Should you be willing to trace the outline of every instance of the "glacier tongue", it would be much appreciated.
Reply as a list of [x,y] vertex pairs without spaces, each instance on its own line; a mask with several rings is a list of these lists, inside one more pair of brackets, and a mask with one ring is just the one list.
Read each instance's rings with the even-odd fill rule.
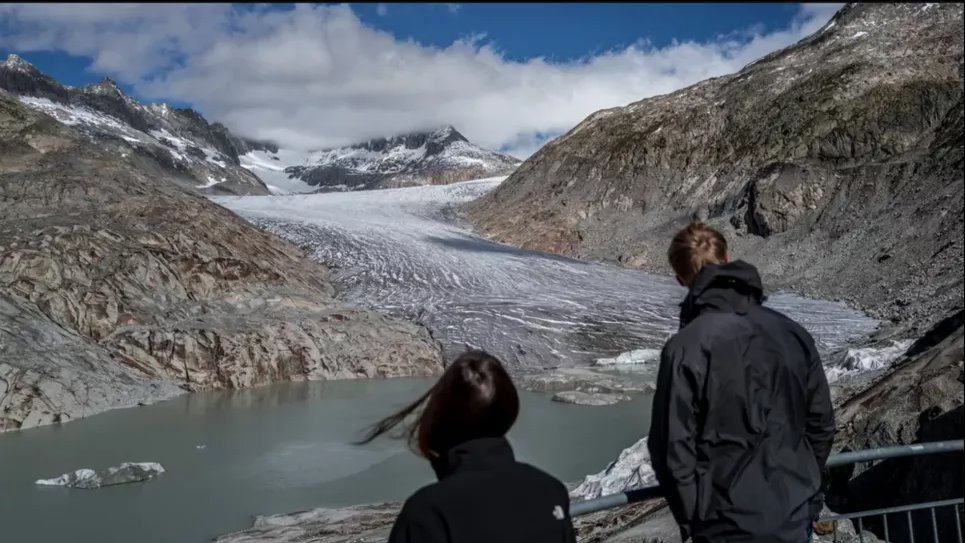
[[[332,277],[347,302],[417,320],[428,326],[450,357],[468,347],[488,349],[516,369],[588,366],[598,359],[616,357],[609,369],[629,368],[646,372],[656,368],[656,351],[678,328],[677,313],[684,291],[672,279],[616,266],[570,259],[494,243],[472,232],[459,222],[459,207],[498,186],[502,177],[453,184],[373,191],[262,197],[212,197],[215,201],[303,248],[310,258],[332,267]],[[829,353],[874,330],[876,322],[841,304],[774,293],[767,305],[796,318],[814,335],[822,353]],[[635,354],[615,356],[635,349]],[[625,363],[643,361],[635,367]]]

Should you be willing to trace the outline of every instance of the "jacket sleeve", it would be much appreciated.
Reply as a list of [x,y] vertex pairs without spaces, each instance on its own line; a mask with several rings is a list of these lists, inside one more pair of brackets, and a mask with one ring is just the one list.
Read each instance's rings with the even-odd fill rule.
[[807,413],[805,435],[815,455],[818,466],[823,471],[831,449],[835,428],[834,416],[829,387],[820,356],[817,351],[812,338],[808,334],[807,341],[809,360],[807,386],[808,409]]
[[565,505],[563,506],[565,509],[563,543],[577,543],[576,535],[570,510],[569,493],[564,485],[562,488],[562,501]]
[[410,498],[403,507],[393,526],[387,543],[449,543],[444,521],[438,511],[433,508],[414,501]]
[[686,540],[690,534],[690,523],[694,517],[696,504],[696,437],[699,400],[705,365],[703,352],[699,345],[675,345],[673,338],[663,349],[657,380],[657,386],[653,401],[651,428],[648,443],[652,466],[676,521],[680,527],[682,539]]
[[832,446],[835,429],[833,410],[830,397],[830,392],[826,377],[820,357],[814,345],[813,338],[805,333],[806,345],[808,353],[807,396],[807,409],[805,431],[805,436],[813,452],[822,479],[819,491],[810,499],[810,511],[812,519],[817,519],[822,511],[824,499],[823,491],[826,475],[825,466]]

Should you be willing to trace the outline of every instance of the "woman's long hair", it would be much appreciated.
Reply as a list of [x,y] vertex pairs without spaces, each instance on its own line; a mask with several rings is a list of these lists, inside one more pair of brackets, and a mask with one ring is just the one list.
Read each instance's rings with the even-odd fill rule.
[[373,425],[359,444],[367,443],[401,425],[412,415],[417,413],[415,420],[405,426],[404,434],[411,448],[427,458],[441,456],[453,447],[473,439],[504,436],[514,424],[519,410],[519,398],[512,380],[498,359],[482,351],[468,351],[457,358],[430,389],[416,401]]

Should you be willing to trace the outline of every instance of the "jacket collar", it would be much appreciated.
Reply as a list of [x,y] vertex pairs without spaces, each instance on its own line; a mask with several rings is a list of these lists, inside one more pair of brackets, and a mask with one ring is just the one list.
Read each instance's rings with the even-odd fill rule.
[[746,262],[738,260],[722,265],[705,265],[694,279],[687,296],[681,304],[680,327],[682,328],[706,310],[727,311],[745,315],[751,306],[760,305],[766,298],[763,293],[762,283],[757,268]]
[[430,461],[439,481],[458,472],[469,471],[481,471],[516,462],[512,448],[505,437],[498,438],[482,438],[468,441],[454,447],[445,454]]

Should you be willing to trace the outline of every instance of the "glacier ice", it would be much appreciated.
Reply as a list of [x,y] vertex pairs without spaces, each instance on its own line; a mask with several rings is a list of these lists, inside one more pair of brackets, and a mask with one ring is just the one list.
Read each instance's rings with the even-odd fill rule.
[[165,471],[161,464],[153,462],[125,462],[118,466],[108,468],[100,472],[87,468],[82,468],[51,479],[38,479],[35,484],[45,486],[63,486],[84,489],[93,489],[105,486],[145,481],[154,478]]

